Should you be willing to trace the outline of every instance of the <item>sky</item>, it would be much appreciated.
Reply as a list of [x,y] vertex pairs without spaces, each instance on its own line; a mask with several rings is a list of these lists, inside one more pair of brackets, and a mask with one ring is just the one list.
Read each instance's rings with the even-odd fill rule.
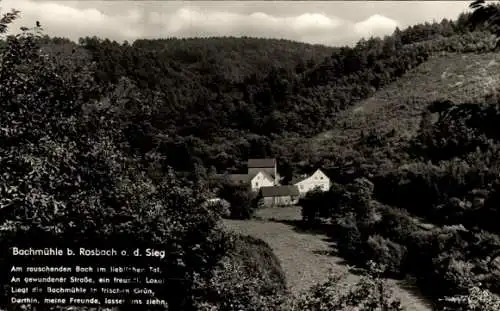
[[12,25],[11,31],[16,31],[22,26],[31,27],[36,21],[40,21],[45,33],[49,35],[69,38],[73,40],[87,36],[95,36],[120,41],[126,40],[131,42],[139,38],[193,37],[224,36],[246,36],[272,38],[280,38],[309,43],[337,46],[353,44],[363,37],[390,35],[396,27],[404,28],[411,25],[427,21],[440,21],[444,18],[455,19],[460,13],[468,10],[469,1],[274,1],[92,1],[88,0],[74,1],[22,0],[0,0],[0,5],[2,12],[15,8],[21,11],[21,18]]

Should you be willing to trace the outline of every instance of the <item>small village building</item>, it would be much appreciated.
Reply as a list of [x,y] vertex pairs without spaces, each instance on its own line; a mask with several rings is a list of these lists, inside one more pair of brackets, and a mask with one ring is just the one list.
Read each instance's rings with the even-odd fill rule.
[[310,176],[305,175],[298,178],[292,179],[293,180],[289,183],[298,187],[301,196],[305,195],[310,191],[315,190],[313,189],[318,189],[322,191],[328,191],[331,186],[331,182],[329,178],[319,169]]
[[300,194],[299,190],[296,186],[292,185],[288,185],[286,186],[277,186],[263,187],[259,190],[262,196],[263,204],[266,207],[273,207],[288,206],[297,204],[299,199]]
[[266,173],[273,178],[274,184],[277,185],[279,184],[279,176],[277,170],[277,163],[276,159],[263,158],[261,159],[249,159],[247,163],[247,174],[250,175],[255,176],[257,173],[262,172]]
[[252,191],[257,192],[258,192],[261,187],[267,187],[276,185],[274,180],[270,175],[265,172],[260,171],[262,172],[258,172],[255,176],[251,177],[250,183]]

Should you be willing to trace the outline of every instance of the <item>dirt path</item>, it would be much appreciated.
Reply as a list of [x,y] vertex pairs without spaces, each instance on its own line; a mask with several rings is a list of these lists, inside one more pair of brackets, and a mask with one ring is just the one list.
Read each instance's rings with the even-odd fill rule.
[[[225,225],[230,229],[237,232],[259,238],[267,242],[280,260],[286,275],[289,286],[293,293],[298,293],[307,289],[312,285],[322,281],[326,281],[330,270],[338,272],[348,272],[346,281],[355,283],[360,277],[350,272],[343,259],[332,254],[332,244],[325,235],[297,232],[291,225],[269,220],[273,219],[288,220],[300,219],[298,208],[288,208],[280,210],[264,210],[259,212],[260,220],[241,221],[225,220]],[[400,299],[407,311],[432,311],[431,307],[409,290],[405,289],[398,282],[393,280],[387,280],[394,288],[394,292]]]

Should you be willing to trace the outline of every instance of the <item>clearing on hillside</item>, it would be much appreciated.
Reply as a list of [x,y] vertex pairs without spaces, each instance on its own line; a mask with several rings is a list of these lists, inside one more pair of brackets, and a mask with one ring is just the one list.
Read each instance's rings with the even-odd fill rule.
[[328,140],[338,145],[355,141],[360,136],[362,129],[366,132],[373,130],[381,134],[386,134],[394,129],[398,138],[408,139],[414,135],[419,125],[421,112],[433,101],[439,99],[448,99],[454,102],[459,103],[489,94],[498,94],[500,82],[500,53],[471,54],[443,53],[432,57],[426,62],[415,68],[396,81],[378,91],[371,97],[358,103],[350,109],[339,113],[336,124],[332,130],[322,133],[316,137],[316,142],[321,143]]

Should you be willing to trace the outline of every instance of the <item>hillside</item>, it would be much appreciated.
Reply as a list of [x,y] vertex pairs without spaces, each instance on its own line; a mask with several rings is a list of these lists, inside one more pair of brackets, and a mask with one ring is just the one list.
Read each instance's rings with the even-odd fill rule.
[[299,66],[312,66],[332,54],[337,48],[320,45],[315,45],[281,39],[270,39],[247,37],[238,38],[232,37],[212,37],[208,38],[167,39],[147,40],[136,40],[131,46],[158,52],[161,56],[178,62],[191,70],[203,73],[207,73],[205,68],[199,64],[206,62],[217,65],[227,80],[240,81],[253,74],[262,77],[274,66],[293,71]]
[[[252,77],[261,79],[267,75],[272,68],[281,68],[288,72],[294,72],[302,67],[311,68],[331,55],[337,48],[277,39],[220,37],[181,39],[177,38],[163,39],[138,39],[131,44],[127,43],[121,44],[117,42],[95,37],[81,38],[79,44],[92,53],[93,58],[100,64],[99,69],[102,79],[109,79],[116,82],[117,76],[126,76],[132,79],[137,83],[152,88],[165,84],[166,80],[177,78],[175,86],[180,86],[183,79],[187,83],[197,82],[207,87],[206,83],[213,83],[215,78],[222,82],[241,83],[247,78]],[[158,81],[153,81],[149,79],[154,72]],[[150,72],[139,71],[147,68]]]
[[[480,100],[497,92],[500,78],[500,56],[499,52],[472,53],[438,52],[431,56],[429,60],[409,71],[397,80],[374,92],[372,96],[354,103],[347,109],[339,111],[332,122],[329,130],[322,132],[310,139],[305,139],[301,136],[289,136],[278,139],[274,150],[284,159],[293,163],[294,171],[307,173],[317,167],[324,167],[332,176],[345,177],[347,173],[364,166],[370,169],[387,164],[386,158],[402,164],[408,156],[404,150],[417,133],[422,119],[422,114],[433,101],[447,99],[458,104],[476,99]],[[284,146],[294,146],[289,148]]]
[[450,100],[456,103],[460,103],[475,98],[481,98],[498,90],[500,83],[500,53],[489,53],[477,54],[441,53],[431,57],[428,61],[411,70],[398,80],[379,90],[372,96],[355,104],[352,108],[339,113],[336,124],[332,130],[324,132],[316,136],[315,141],[321,145],[343,145],[354,144],[359,140],[362,131],[366,134],[373,132],[385,136],[395,129],[396,135],[391,139],[396,140],[400,139],[407,140],[415,136],[418,129],[422,113],[431,102],[438,100]]

